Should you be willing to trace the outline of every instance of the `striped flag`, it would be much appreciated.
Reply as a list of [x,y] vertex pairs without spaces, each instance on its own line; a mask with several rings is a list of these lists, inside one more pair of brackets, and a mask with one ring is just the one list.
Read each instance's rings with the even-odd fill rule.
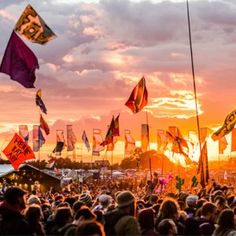
[[28,4],[17,22],[15,27],[15,31],[19,32],[21,35],[33,43],[44,44],[53,39],[56,37],[55,33],[52,31],[44,21],[33,8],[30,4]]
[[148,94],[146,86],[146,82],[144,77],[142,77],[142,78],[139,82],[134,88],[129,98],[125,104],[126,106],[130,108],[133,113],[137,113],[141,111],[143,108],[143,107],[147,105],[148,101]]

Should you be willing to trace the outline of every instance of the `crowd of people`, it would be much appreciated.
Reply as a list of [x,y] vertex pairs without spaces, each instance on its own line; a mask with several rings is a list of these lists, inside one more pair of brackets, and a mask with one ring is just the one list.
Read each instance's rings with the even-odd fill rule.
[[43,193],[35,191],[28,192],[18,187],[10,187],[5,188],[0,200],[0,235],[62,235],[66,236],[83,235],[97,236],[124,235],[145,235],[149,236],[162,235],[204,235],[227,236],[236,235],[236,198],[233,187],[223,186],[214,181],[208,188],[195,189],[194,191],[188,191],[175,193],[170,191],[163,193],[156,193],[159,183],[157,174],[154,174],[154,178],[145,182],[129,181],[123,181],[121,185],[110,180],[102,184],[94,184],[94,182],[84,183],[80,185],[73,183],[69,187],[64,189],[60,192],[55,192],[51,191]]

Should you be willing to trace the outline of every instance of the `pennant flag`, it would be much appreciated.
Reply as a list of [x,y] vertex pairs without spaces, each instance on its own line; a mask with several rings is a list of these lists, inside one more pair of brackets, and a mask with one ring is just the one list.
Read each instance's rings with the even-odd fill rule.
[[24,140],[28,145],[29,135],[28,126],[26,125],[19,125],[19,134]]
[[40,67],[39,66],[37,58],[34,54],[26,45],[17,35],[14,31],[13,31],[4,54],[0,68],[0,72],[7,74],[11,77],[11,79],[16,81],[22,85],[27,88],[34,88],[34,83],[36,79],[35,74],[35,70]]
[[82,134],[82,140],[86,147],[88,151],[89,152],[91,148],[90,147],[89,141],[86,134],[85,129]]
[[44,21],[33,8],[29,3],[27,6],[20,17],[17,23],[16,22],[15,30],[21,34],[24,37],[33,43],[44,44],[51,40],[55,38],[56,36],[54,33],[47,25]]
[[143,108],[143,107],[147,105],[148,101],[148,94],[146,86],[146,82],[144,77],[142,77],[142,78],[139,82],[135,87],[132,92],[129,98],[125,104],[126,106],[130,108],[133,113],[136,113],[140,112]]
[[36,105],[40,107],[41,111],[46,114],[47,114],[47,109],[42,99],[42,93],[41,89],[39,89],[36,94],[36,98],[35,99]]
[[45,132],[47,136],[50,132],[49,126],[48,125],[45,120],[44,120],[42,115],[40,113],[40,128],[42,128]]
[[229,113],[225,119],[223,126],[215,132],[213,133],[212,138],[214,141],[218,140],[226,135],[232,131],[236,123],[236,110],[235,110],[230,113]]
[[72,126],[73,125],[67,125],[67,151],[73,151],[75,147],[75,144],[77,140],[76,141],[76,137],[73,131]]
[[56,132],[56,136],[57,142],[56,146],[53,151],[53,153],[56,153],[57,155],[61,155],[62,149],[63,151],[65,141],[64,136],[64,131],[62,130],[57,130]]
[[219,154],[223,154],[225,149],[227,148],[228,143],[225,137],[222,137],[219,141]]
[[5,149],[4,148],[3,152],[9,160],[15,170],[17,170],[20,164],[27,160],[35,159],[34,153],[33,152],[28,144],[16,133],[12,139]]
[[99,129],[93,129],[93,142],[92,155],[95,156],[100,156],[100,152],[104,150],[104,148],[105,147],[101,146],[102,141],[103,142],[102,134],[101,136],[101,130]]
[[131,131],[129,130],[125,130],[125,157],[128,157],[134,152],[135,148],[135,141],[131,135]]
[[231,152],[232,152],[236,151],[236,129],[235,127],[232,131],[231,142]]
[[203,188],[207,185],[209,178],[208,160],[207,144],[206,142],[205,142],[201,151],[200,157],[199,160],[198,169],[197,173],[199,174],[200,172],[200,183]]
[[144,152],[148,150],[149,142],[149,128],[148,124],[142,124],[141,127],[141,135],[142,151]]
[[33,150],[34,152],[38,152],[44,143],[45,143],[45,139],[43,135],[41,130],[38,125],[34,125],[33,128]]
[[168,142],[167,143],[167,139],[166,134],[164,130],[158,129],[157,132],[157,152],[159,153],[163,153],[166,147]]

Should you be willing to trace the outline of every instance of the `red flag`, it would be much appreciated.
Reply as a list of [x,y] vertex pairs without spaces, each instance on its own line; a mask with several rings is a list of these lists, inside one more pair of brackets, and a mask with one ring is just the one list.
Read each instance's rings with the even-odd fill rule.
[[114,134],[113,136],[113,131],[115,127],[115,124],[114,115],[111,121],[110,125],[106,134],[105,140],[99,145],[103,146],[113,143],[113,138]]
[[202,187],[205,187],[207,185],[209,178],[208,160],[207,144],[206,142],[205,142],[201,151],[200,157],[199,160],[198,169],[197,173],[199,174],[200,172],[200,182]]
[[145,105],[147,105],[148,101],[148,94],[146,86],[145,78],[143,76],[142,78],[139,82],[135,87],[132,92],[129,98],[125,104],[127,106],[131,109],[133,113],[136,113],[142,110]]
[[227,148],[228,143],[225,137],[222,137],[219,141],[219,154],[223,154],[225,149]]
[[235,127],[232,131],[231,142],[231,152],[236,151],[236,129]]
[[26,45],[17,35],[14,31],[13,31],[4,54],[0,68],[0,72],[2,72],[9,75],[10,76],[12,80],[14,80],[18,82],[22,85],[27,88],[34,88],[34,83],[36,79],[35,74],[36,67],[37,68],[39,68],[37,57],[34,54]]
[[5,149],[4,148],[3,152],[9,160],[14,168],[15,169],[17,170],[20,164],[27,160],[35,159],[34,153],[33,152],[28,144],[16,133],[12,139]]
[[45,132],[47,136],[50,132],[49,126],[48,125],[44,119],[43,118],[41,114],[40,115],[40,126]]

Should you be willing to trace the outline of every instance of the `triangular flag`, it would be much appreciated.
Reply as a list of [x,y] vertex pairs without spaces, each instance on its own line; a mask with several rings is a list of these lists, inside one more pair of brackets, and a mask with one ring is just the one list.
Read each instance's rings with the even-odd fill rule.
[[47,114],[47,109],[42,99],[42,93],[41,89],[39,89],[36,94],[36,98],[35,99],[36,105],[40,107],[41,111],[46,114]]
[[43,44],[47,43],[50,40],[54,39],[56,36],[54,33],[48,26],[44,21],[33,8],[29,3],[27,6],[20,17],[17,23],[16,22],[15,30],[21,34],[23,36],[30,41],[34,43]]
[[17,170],[20,164],[27,160],[35,159],[34,153],[33,152],[28,144],[16,133],[12,139],[5,149],[4,148],[3,152],[12,164],[13,168]]
[[11,77],[11,79],[16,81],[22,85],[27,88],[34,88],[34,83],[36,79],[35,74],[35,70],[40,67],[39,66],[37,58],[34,54],[26,45],[17,35],[14,31],[13,31],[4,54],[0,68],[0,72],[7,74]]
[[133,113],[137,113],[141,111],[143,108],[143,107],[147,105],[148,101],[148,94],[146,86],[145,78],[143,76],[142,78],[139,82],[134,88],[129,98],[125,104],[125,105],[131,109]]

